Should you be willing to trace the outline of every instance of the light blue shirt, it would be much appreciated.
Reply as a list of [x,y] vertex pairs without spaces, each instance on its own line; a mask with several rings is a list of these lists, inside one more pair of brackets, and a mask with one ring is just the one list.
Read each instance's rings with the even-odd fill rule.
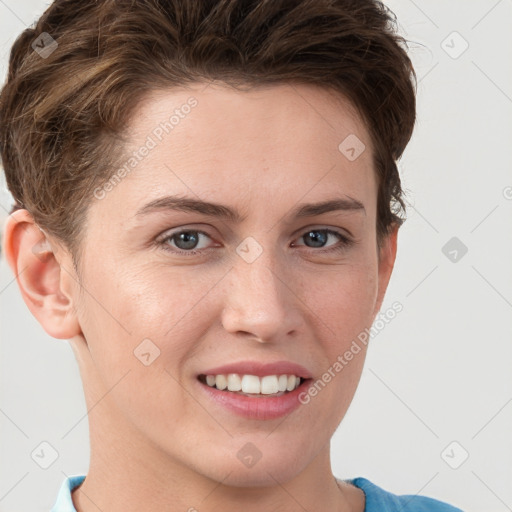
[[[364,512],[463,512],[462,510],[435,499],[423,496],[413,495],[403,495],[399,496],[386,491],[376,485],[370,481],[362,477],[344,480],[346,482],[354,485],[364,491],[366,498],[366,502]],[[55,504],[50,512],[76,512],[71,497],[71,492],[83,482],[85,475],[74,475],[66,478],[62,484]]]

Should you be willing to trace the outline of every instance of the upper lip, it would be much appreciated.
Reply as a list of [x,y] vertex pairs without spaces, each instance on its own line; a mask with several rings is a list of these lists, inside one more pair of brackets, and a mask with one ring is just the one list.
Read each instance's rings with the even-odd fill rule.
[[294,375],[305,379],[312,378],[312,374],[303,366],[289,361],[279,361],[266,363],[255,361],[240,361],[221,366],[215,367],[202,372],[203,375],[215,375],[235,373],[241,375],[253,375],[261,377],[268,375]]

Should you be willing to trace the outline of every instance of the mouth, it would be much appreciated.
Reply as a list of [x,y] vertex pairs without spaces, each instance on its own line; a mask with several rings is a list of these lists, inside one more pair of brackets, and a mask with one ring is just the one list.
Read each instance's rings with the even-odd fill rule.
[[247,361],[228,365],[207,370],[197,375],[196,379],[201,393],[207,397],[215,407],[219,407],[223,410],[249,419],[264,420],[275,419],[291,413],[301,406],[300,395],[306,391],[313,381],[312,374],[302,366],[284,361],[267,364]]
[[203,384],[211,388],[233,394],[257,398],[270,398],[282,396],[294,391],[302,385],[307,379],[291,374],[270,375],[260,376],[245,374],[230,373],[228,374],[200,374],[197,379]]

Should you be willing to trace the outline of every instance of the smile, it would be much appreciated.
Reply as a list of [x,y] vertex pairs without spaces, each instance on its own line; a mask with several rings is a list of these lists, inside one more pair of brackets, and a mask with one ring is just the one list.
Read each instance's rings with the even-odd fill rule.
[[270,397],[279,396],[292,391],[299,387],[303,380],[305,380],[295,375],[268,375],[260,377],[255,375],[230,373],[231,374],[207,375],[200,375],[199,380],[209,386],[218,390],[233,392],[242,395],[260,397]]
[[[268,365],[265,371],[262,366],[249,364],[239,373],[232,372],[234,365],[230,365],[229,369],[225,367],[199,374],[196,381],[199,387],[198,392],[207,398],[214,408],[219,410],[221,414],[229,413],[250,420],[269,420],[276,419],[289,415],[303,405],[298,398],[300,394],[307,391],[313,380],[309,372],[295,365],[286,367],[289,373],[284,373],[285,368],[281,365]],[[291,369],[297,373],[291,373]],[[277,373],[269,373],[273,370]],[[296,375],[301,372],[301,376]]]

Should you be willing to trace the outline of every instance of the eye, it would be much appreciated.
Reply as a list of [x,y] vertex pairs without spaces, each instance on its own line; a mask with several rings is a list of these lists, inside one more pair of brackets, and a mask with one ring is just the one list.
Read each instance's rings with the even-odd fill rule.
[[[157,240],[157,244],[164,250],[177,255],[192,256],[199,254],[213,248],[206,246],[199,246],[201,237],[212,239],[206,232],[192,229],[185,229],[178,231],[165,234],[164,236]],[[323,229],[311,229],[304,233],[300,238],[309,241],[308,244],[293,244],[296,245],[305,245],[312,249],[319,249],[313,252],[326,252],[343,251],[355,242],[353,241],[340,232],[332,229],[325,228]],[[337,238],[340,242],[337,244],[325,245],[330,237]]]
[[[189,229],[190,230],[183,230],[173,233],[168,234],[157,242],[164,250],[179,254],[190,255],[194,255],[199,252],[193,249],[203,250],[206,247],[196,247],[201,237],[202,236],[210,238],[208,234],[202,231]],[[178,250],[174,250],[169,242],[173,242]]]
[[[305,240],[309,240],[312,245],[307,245],[308,247],[324,249],[324,250],[319,252],[341,251],[354,243],[342,233],[332,229],[326,228],[323,229],[311,229],[300,237]],[[330,244],[325,250],[324,248],[329,236],[334,236],[339,240],[340,244]]]

